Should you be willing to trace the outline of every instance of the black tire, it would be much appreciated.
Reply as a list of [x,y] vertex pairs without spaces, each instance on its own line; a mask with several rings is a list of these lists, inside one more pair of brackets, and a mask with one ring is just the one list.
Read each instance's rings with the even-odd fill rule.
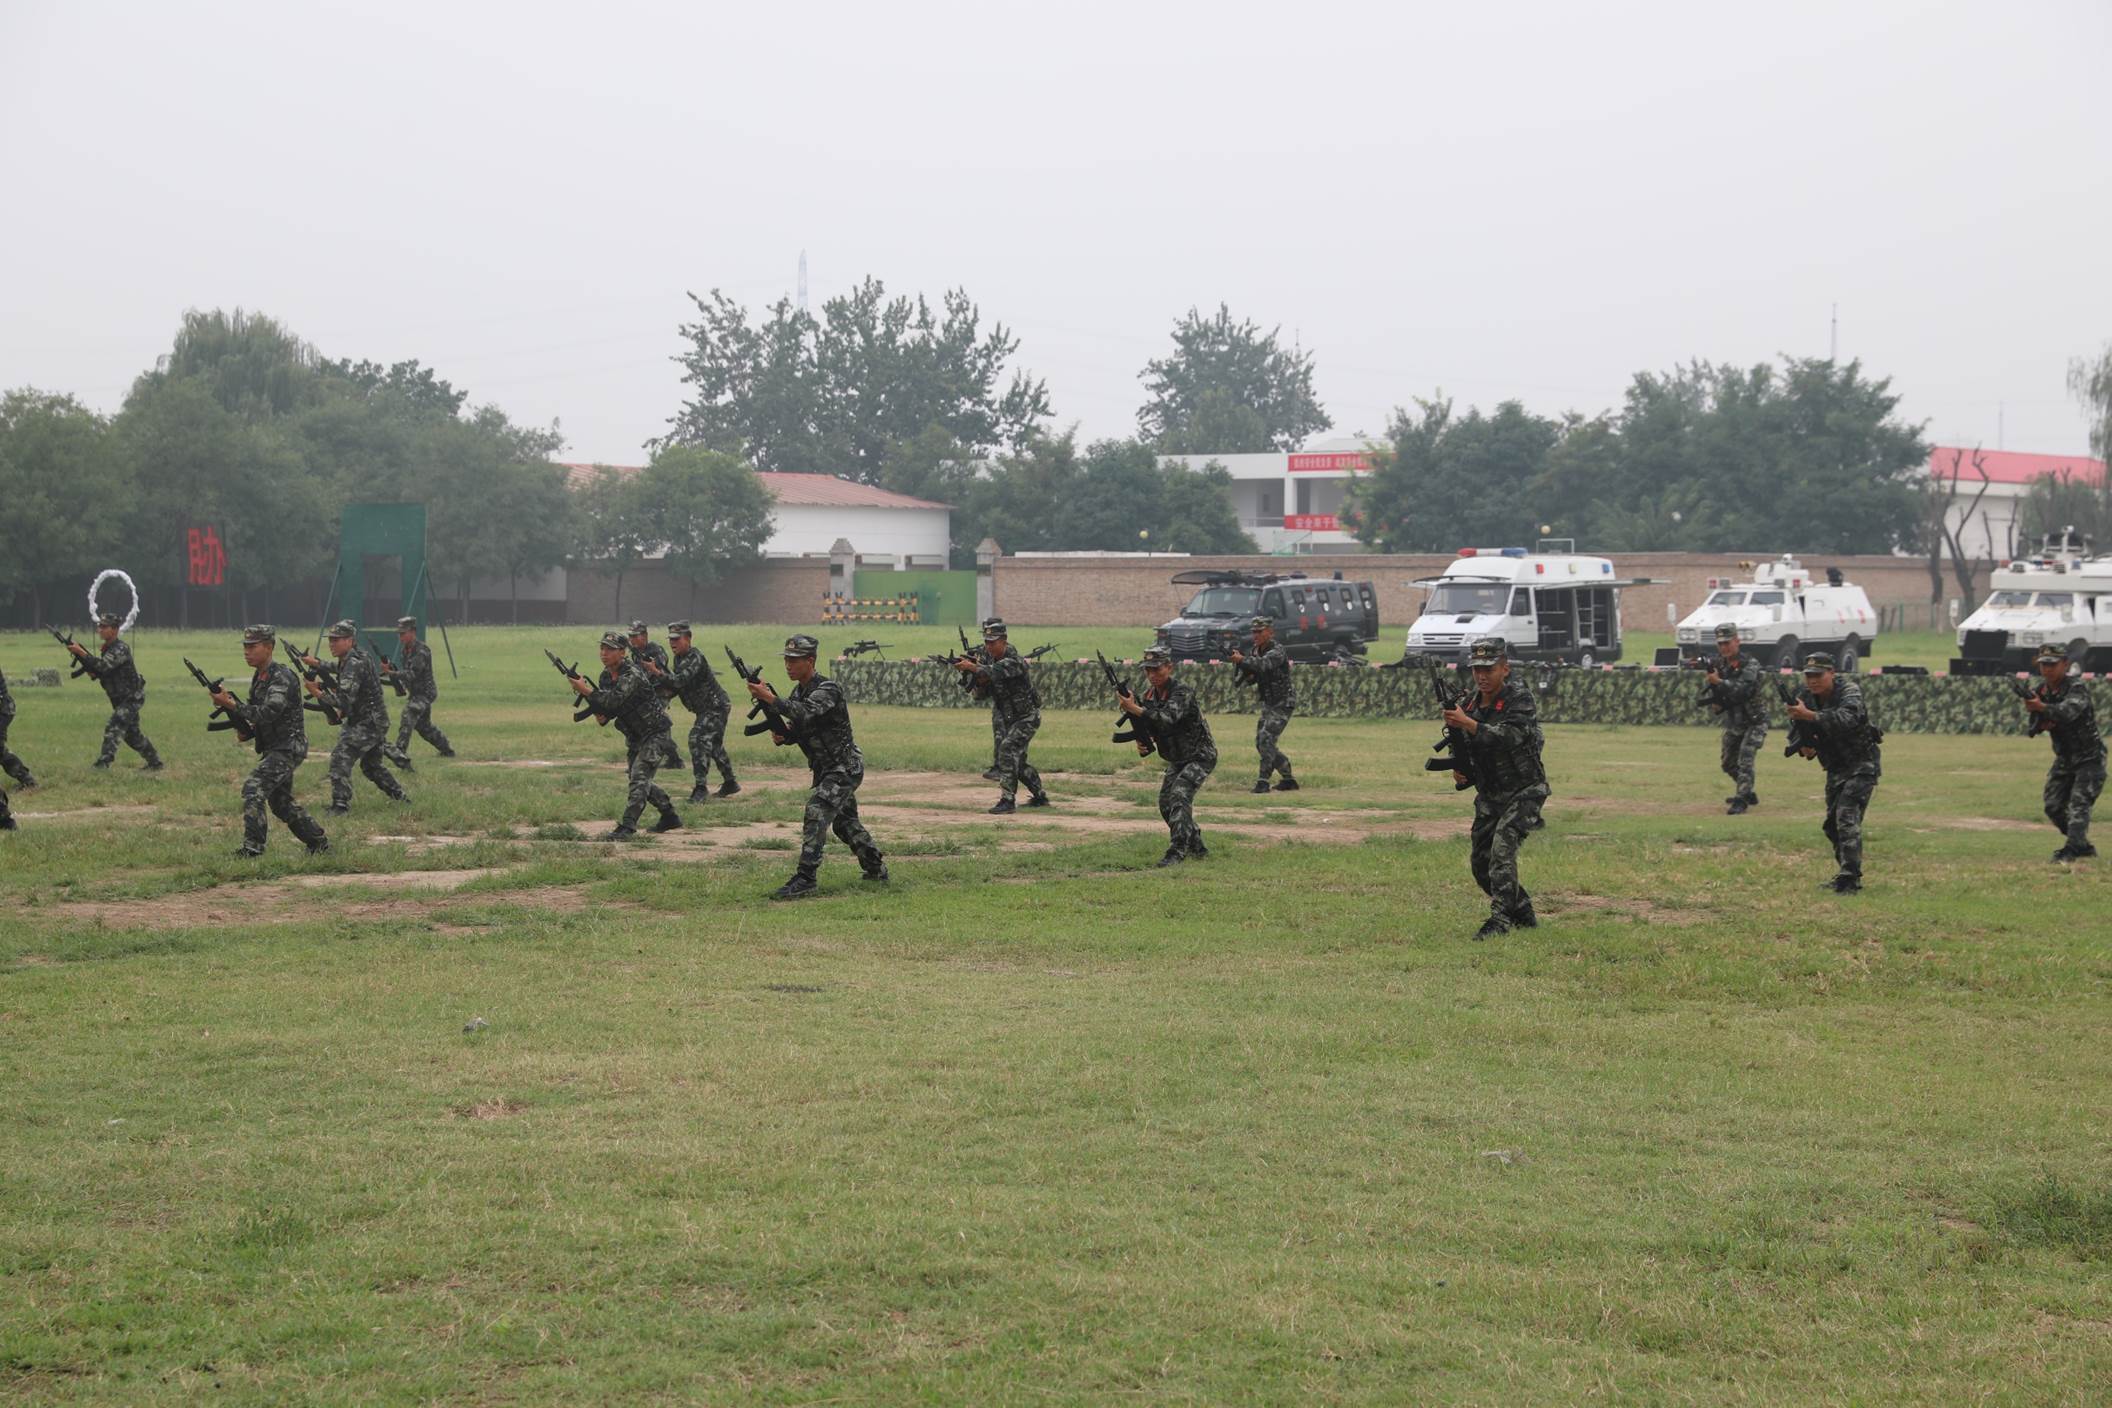
[[1855,674],[1861,659],[1861,643],[1858,637],[1851,635],[1843,643],[1838,654],[1838,668],[1841,673]]
[[1799,640],[1793,636],[1786,636],[1779,641],[1776,648],[1775,661],[1777,668],[1794,670],[1800,667],[1799,650]]
[[2067,655],[2070,662],[2072,671],[2081,672],[2086,670],[2089,653],[2089,644],[2079,637],[2069,643],[2067,647]]

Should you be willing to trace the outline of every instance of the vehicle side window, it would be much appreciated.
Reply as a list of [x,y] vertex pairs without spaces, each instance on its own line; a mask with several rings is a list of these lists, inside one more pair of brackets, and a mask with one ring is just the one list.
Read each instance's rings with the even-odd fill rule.
[[1326,586],[1319,586],[1314,588],[1315,601],[1317,609],[1324,614],[1332,612],[1333,608],[1333,594],[1332,589]]
[[1280,590],[1270,589],[1264,595],[1262,601],[1261,614],[1280,619],[1284,614],[1282,594]]
[[1306,613],[1306,600],[1304,588],[1294,587],[1289,590],[1293,613],[1302,615]]
[[1528,617],[1531,613],[1529,589],[1521,588],[1514,588],[1511,598],[1509,614],[1513,617]]
[[1367,583],[1358,585],[1358,594],[1362,609],[1368,613],[1376,613],[1375,593],[1373,587]]
[[1755,605],[1778,605],[1784,603],[1784,594],[1779,591],[1764,591],[1762,592],[1754,592],[1751,597],[1751,603]]

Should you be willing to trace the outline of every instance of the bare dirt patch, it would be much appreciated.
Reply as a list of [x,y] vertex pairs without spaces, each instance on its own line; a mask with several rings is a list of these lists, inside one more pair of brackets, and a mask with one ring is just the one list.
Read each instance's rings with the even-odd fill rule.
[[[446,871],[295,877],[267,887],[232,885],[141,900],[79,901],[56,906],[52,912],[59,918],[109,927],[158,931],[184,928],[288,923],[325,917],[354,921],[385,921],[402,926],[428,923],[433,912],[453,902],[530,903],[541,915],[583,912],[588,903],[583,886],[567,886],[515,891],[495,891],[457,898],[456,892],[470,881],[502,872],[491,869]],[[409,888],[421,893],[357,901],[303,900],[288,889],[323,890],[363,885],[385,890]],[[445,933],[477,932],[475,925],[449,924],[435,926]]]
[[18,810],[13,814],[20,820],[45,820],[72,821],[149,813],[156,811],[156,806],[149,804],[124,804],[117,805],[50,811],[28,811]]
[[1534,896],[1535,908],[1554,918],[1569,913],[1616,915],[1645,923],[1684,926],[1709,922],[1714,917],[1706,911],[1658,904],[1648,899],[1615,897],[1560,891],[1536,890]]
[[608,760],[580,758],[559,760],[543,759],[514,759],[458,761],[455,766],[461,768],[494,768],[508,770],[542,770],[558,768],[579,768],[605,766]]
[[528,1108],[527,1103],[504,1097],[491,1099],[453,1108],[450,1113],[459,1118],[482,1120],[500,1119],[519,1114]]
[[1936,827],[1946,829],[1985,832],[2011,831],[2018,832],[2039,832],[2051,829],[2046,823],[2003,818],[1977,817],[1939,817],[1931,819]]
[[324,889],[369,885],[390,890],[454,890],[475,879],[501,872],[497,867],[467,869],[394,872],[387,875],[351,874],[290,877],[280,883],[299,888]]

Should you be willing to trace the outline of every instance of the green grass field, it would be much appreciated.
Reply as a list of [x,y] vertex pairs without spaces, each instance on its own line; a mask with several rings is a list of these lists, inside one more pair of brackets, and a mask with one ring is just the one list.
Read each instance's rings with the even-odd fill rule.
[[[1706,729],[1551,728],[1549,825],[1522,858],[1543,927],[1478,944],[1463,799],[1421,771],[1427,724],[1300,720],[1286,737],[1306,791],[1251,797],[1251,720],[1227,717],[1200,815],[1213,857],[1161,873],[1155,768],[1105,741],[1111,715],[1051,713],[1036,751],[1058,806],[990,819],[985,718],[964,711],[860,710],[867,818],[895,873],[879,890],[833,845],[819,899],[784,907],[760,898],[790,872],[804,777],[756,739],[732,744],[747,793],[689,809],[687,830],[623,849],[579,841],[621,807],[620,741],[570,718],[540,644],[590,658],[591,632],[459,631],[437,714],[462,756],[415,748],[411,807],[390,808],[365,782],[327,857],[310,859],[278,828],[262,863],[237,862],[240,753],[176,663],[239,671],[233,636],[143,635],[148,728],[172,767],[89,771],[104,712],[91,689],[25,690],[11,740],[45,785],[14,798],[24,830],[0,838],[0,1395],[21,1402],[611,1403],[1256,1402],[2101,1403],[2112,1377],[2112,972],[2104,863],[2057,870],[2037,796],[2047,750],[2016,738],[1895,736],[1870,819],[1866,894],[1826,896],[1816,768],[1764,753],[1758,812],[1729,819]],[[59,655],[43,637],[0,636],[10,679]],[[724,637],[768,663],[788,627],[754,626]],[[1122,643],[1085,630],[1054,634],[1066,655]],[[299,787],[319,806],[328,730]]]

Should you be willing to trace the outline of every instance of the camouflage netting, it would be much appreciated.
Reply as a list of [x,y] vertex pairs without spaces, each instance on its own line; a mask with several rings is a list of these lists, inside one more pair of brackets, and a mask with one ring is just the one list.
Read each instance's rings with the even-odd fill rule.
[[[1714,716],[1698,705],[1698,672],[1631,668],[1547,668],[1519,665],[1516,671],[1539,691],[1543,722],[1714,726]],[[1873,721],[1889,732],[1945,734],[2022,734],[2028,718],[2006,677],[1863,676],[1864,693]],[[1294,682],[1301,716],[1436,719],[1437,711],[1430,680],[1423,670],[1295,665]],[[940,662],[837,659],[828,668],[855,702],[922,707],[984,707],[959,686],[957,672]],[[1114,700],[1097,662],[1034,663],[1034,679],[1045,709],[1112,710]],[[1258,698],[1229,664],[1190,663],[1179,666],[1181,678],[1193,686],[1208,714],[1256,714]],[[1116,662],[1119,673],[1141,684],[1141,668]],[[1783,709],[1778,699],[1770,705],[1771,727],[1782,728]]]

